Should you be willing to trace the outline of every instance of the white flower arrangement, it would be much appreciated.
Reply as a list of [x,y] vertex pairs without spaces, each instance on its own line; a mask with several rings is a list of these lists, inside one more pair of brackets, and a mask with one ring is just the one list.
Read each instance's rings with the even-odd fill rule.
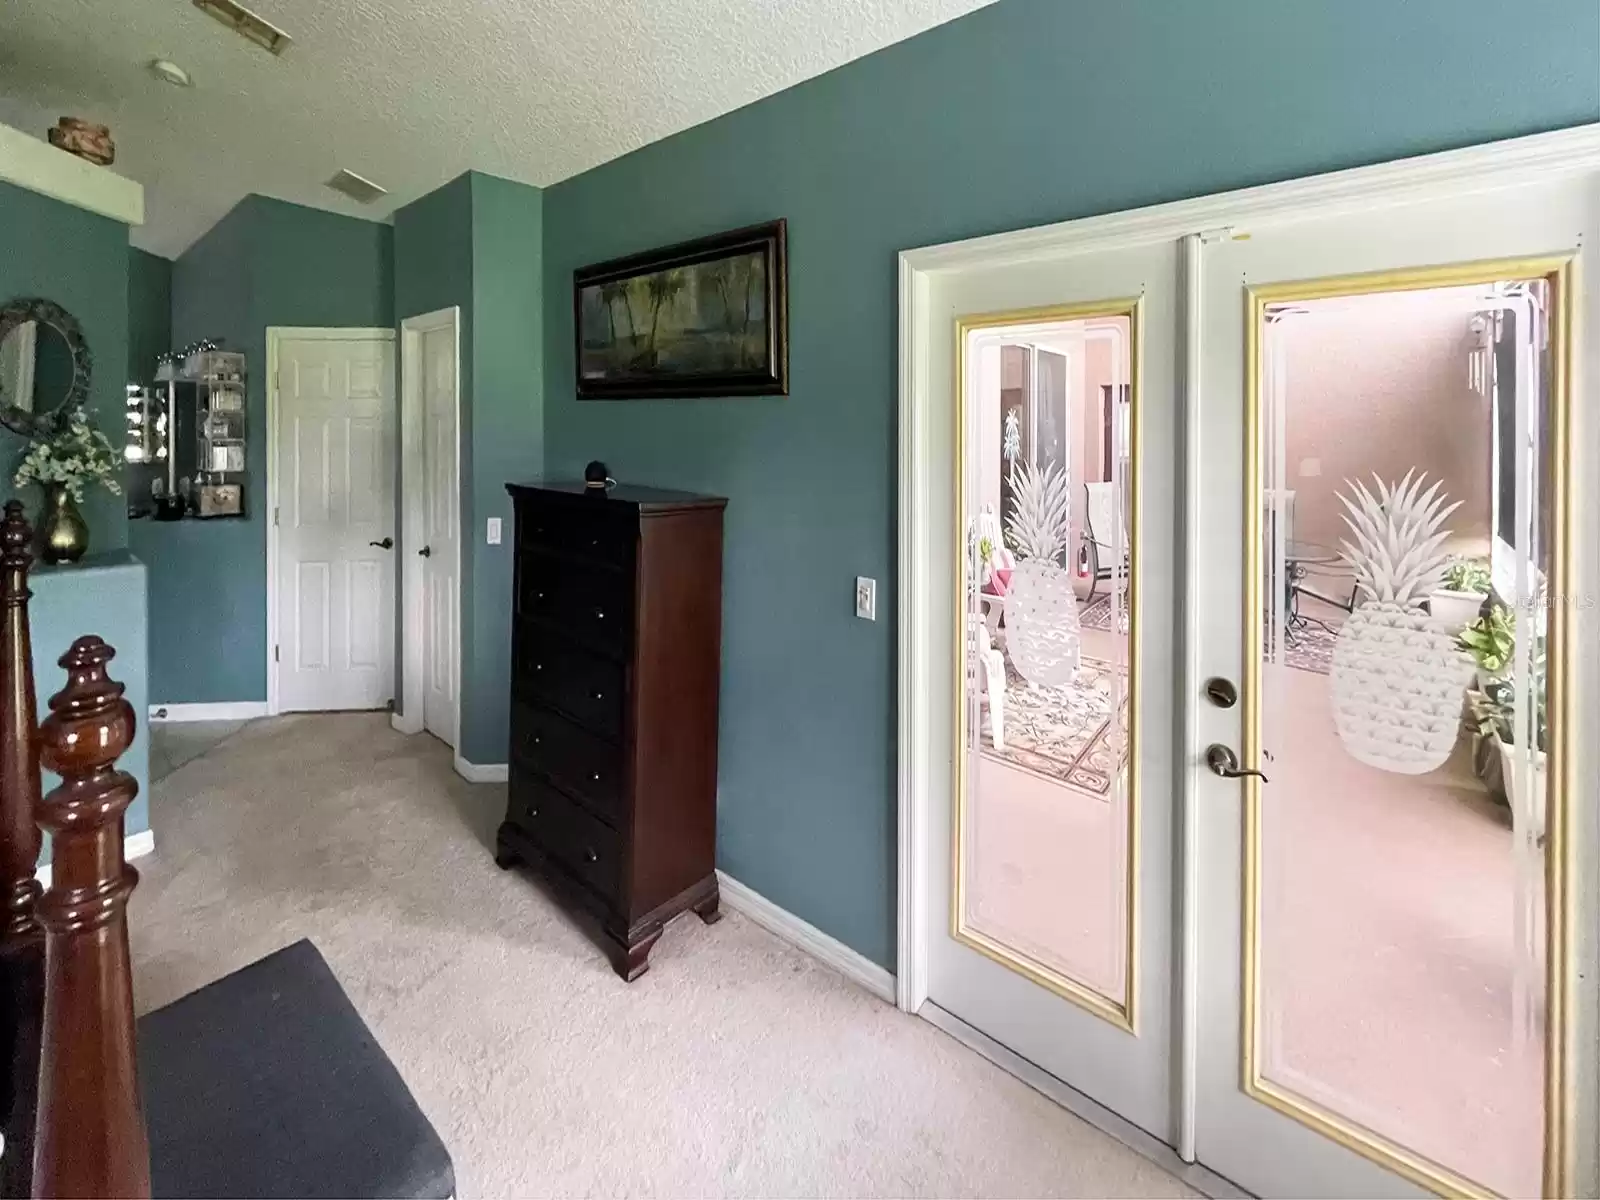
[[107,437],[95,428],[86,411],[81,407],[74,410],[65,422],[46,438],[36,440],[18,464],[13,483],[19,487],[31,484],[63,486],[77,503],[83,501],[85,485],[98,481],[113,494],[121,494],[121,488],[116,476],[119,466],[118,455]]

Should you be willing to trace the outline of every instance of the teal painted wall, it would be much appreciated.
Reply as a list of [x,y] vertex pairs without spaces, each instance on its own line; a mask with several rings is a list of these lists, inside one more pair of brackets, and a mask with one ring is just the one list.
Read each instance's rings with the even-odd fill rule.
[[[135,776],[140,792],[125,815],[124,832],[129,835],[149,829],[149,726],[146,720],[148,695],[146,568],[125,550],[90,554],[76,567],[53,567],[36,563],[29,577],[33,594],[29,609],[36,701],[41,719],[48,711],[48,698],[66,685],[66,673],[57,662],[76,639],[84,634],[97,634],[118,652],[108,668],[109,677],[125,685],[125,696],[136,714],[136,734],[131,746],[118,762],[119,768]],[[60,781],[47,771],[42,782],[46,792]],[[49,861],[48,846],[42,860]]]
[[[1600,7],[1591,0],[1533,0],[1507,23],[1503,0],[1346,0],[1343,4],[1237,0],[1224,5],[1145,0],[1093,4],[1008,0],[547,189],[545,196],[546,453],[551,474],[575,474],[590,457],[605,458],[618,478],[728,495],[718,865],[880,964],[892,965],[895,941],[895,676],[896,252],[909,247],[1117,210],[1600,119]],[[791,397],[577,404],[572,392],[571,270],[585,263],[783,215],[790,221]],[[864,623],[851,615],[853,575],[880,579],[879,621]]]
[[[128,356],[128,305],[129,251],[126,225],[14,186],[0,182],[0,302],[37,296],[55,301],[79,320],[93,360],[89,407],[100,428],[115,439],[123,427],[125,369]],[[83,510],[90,523],[92,553],[122,548],[128,544],[125,500],[98,487],[87,493]],[[0,464],[6,496],[16,492],[10,481],[26,444],[8,431],[0,430]],[[34,518],[41,496],[32,487],[21,496]]]
[[125,382],[149,383],[154,377],[156,357],[172,348],[172,280],[173,262],[130,246],[128,280],[128,355]]
[[510,613],[504,600],[512,590],[509,542],[489,547],[483,538],[488,516],[502,516],[509,540],[511,511],[504,482],[538,476],[542,466],[543,313],[541,304],[542,194],[538,189],[470,171],[394,214],[395,321],[453,305],[461,308],[461,530],[462,562],[461,755],[480,765],[505,762],[508,717]]
[[265,701],[266,617],[266,330],[268,326],[389,326],[393,314],[392,231],[388,226],[327,213],[255,195],[248,197],[173,264],[171,338],[180,345],[208,335],[247,353],[248,467],[247,519],[133,523],[133,547],[150,568],[152,695],[156,703]]
[[[469,510],[470,586],[462,588],[462,612],[469,615],[463,653],[461,754],[473,763],[505,763],[508,755],[512,571],[512,506],[504,483],[537,478],[543,471],[543,317],[542,294],[543,196],[541,190],[474,172],[471,177],[473,228],[473,384],[470,432],[471,472],[464,474],[463,510]],[[499,546],[485,542],[486,519],[501,516],[506,537]]]

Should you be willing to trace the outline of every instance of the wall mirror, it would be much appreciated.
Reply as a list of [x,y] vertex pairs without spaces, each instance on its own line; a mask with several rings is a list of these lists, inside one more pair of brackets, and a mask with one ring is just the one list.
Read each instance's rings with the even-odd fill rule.
[[0,306],[0,425],[27,438],[39,437],[53,427],[54,419],[82,405],[87,397],[92,363],[79,321],[59,305],[44,299],[21,299]]

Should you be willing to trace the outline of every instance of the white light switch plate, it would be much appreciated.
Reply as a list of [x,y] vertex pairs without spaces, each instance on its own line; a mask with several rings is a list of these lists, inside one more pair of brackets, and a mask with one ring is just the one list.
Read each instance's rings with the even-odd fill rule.
[[866,577],[857,577],[855,583],[855,612],[858,617],[867,620],[875,620],[876,604],[876,581]]
[[488,545],[497,545],[502,543],[502,519],[497,517],[489,517],[487,521],[486,540]]

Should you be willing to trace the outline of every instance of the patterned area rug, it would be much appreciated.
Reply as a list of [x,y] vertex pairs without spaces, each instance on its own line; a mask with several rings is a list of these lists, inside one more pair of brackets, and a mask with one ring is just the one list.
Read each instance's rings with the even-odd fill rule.
[[[1112,597],[1108,595],[1101,595],[1085,607],[1080,603],[1080,627],[1111,631],[1113,622],[1112,607]],[[1120,615],[1121,632],[1128,632],[1128,615],[1125,609]]]
[[[1083,656],[1075,686],[1060,688],[1043,688],[1029,685],[1008,662],[1003,734],[1005,749],[996,751],[991,739],[987,699],[981,706],[981,749],[984,754],[1046,778],[1060,781],[1092,794],[1108,796],[1112,779],[1121,772],[1127,757],[1127,698],[1125,669],[1104,660]],[[1123,678],[1116,728],[1111,721],[1113,679]]]
[[1285,640],[1284,661],[1289,667],[1324,675],[1330,674],[1336,634],[1315,624],[1309,624],[1287,635]]

